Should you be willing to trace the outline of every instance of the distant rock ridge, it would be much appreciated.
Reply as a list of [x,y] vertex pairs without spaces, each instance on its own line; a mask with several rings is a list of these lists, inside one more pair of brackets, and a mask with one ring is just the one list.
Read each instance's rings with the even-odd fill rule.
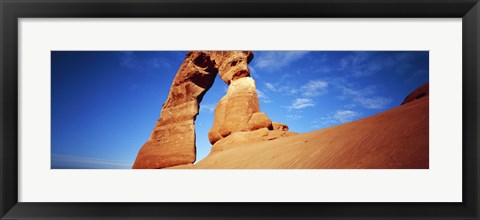
[[177,73],[171,86],[169,95],[162,107],[161,114],[148,141],[141,148],[133,165],[134,169],[146,169],[163,168],[194,163],[196,158],[195,135],[194,121],[199,112],[199,105],[204,95],[212,86],[218,71],[222,80],[229,85],[227,93],[217,104],[214,114],[214,123],[208,134],[209,141],[213,144],[211,153],[222,150],[228,143],[238,146],[242,143],[275,139],[281,137],[294,135],[294,132],[288,132],[288,126],[278,123],[272,122],[265,113],[261,113],[254,79],[250,77],[248,64],[253,58],[253,53],[249,51],[194,51],[188,52],[185,59]]
[[407,96],[401,104],[402,105],[403,105],[410,102],[414,101],[414,100],[423,98],[428,96],[429,94],[429,83],[426,83],[415,90]]

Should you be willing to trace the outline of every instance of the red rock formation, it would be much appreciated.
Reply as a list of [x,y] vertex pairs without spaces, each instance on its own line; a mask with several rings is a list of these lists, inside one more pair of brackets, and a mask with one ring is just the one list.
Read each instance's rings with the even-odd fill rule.
[[[161,116],[157,122],[150,138],[141,149],[132,168],[162,168],[176,166],[176,167],[191,164],[195,161],[196,154],[195,145],[195,134],[194,121],[199,112],[199,104],[205,93],[213,84],[217,71],[222,79],[229,85],[227,93],[218,103],[214,114],[214,123],[208,135],[211,143],[213,144],[226,137],[238,132],[244,132],[235,135],[222,143],[240,143],[274,139],[296,133],[277,130],[273,131],[272,121],[260,110],[258,98],[256,91],[255,82],[250,76],[248,65],[254,55],[249,51],[199,51],[188,53],[173,82],[167,100],[162,107]],[[213,149],[222,148],[221,144],[211,148]],[[251,132],[261,130],[262,132]]]
[[[262,128],[261,124],[255,124],[253,121],[249,123],[254,113],[259,113],[260,110],[258,98],[256,92],[254,80],[250,77],[244,77],[231,82],[226,95],[219,101],[215,110],[213,126],[209,132],[209,139],[212,144],[221,139],[235,132],[248,131]],[[263,127],[268,127],[272,125],[270,120],[270,125],[266,124]],[[269,120],[267,117],[262,120]]]
[[426,83],[418,88],[407,96],[401,104],[402,105],[403,105],[410,102],[415,100],[418,99],[425,97],[429,95],[429,83]]
[[230,85],[231,81],[241,78],[250,76],[250,72],[248,67],[248,63],[253,59],[253,53],[250,51],[219,51],[215,52],[210,52],[212,57],[216,61],[219,74],[223,81]]
[[286,125],[278,122],[272,122],[273,130],[288,131],[289,129],[290,128]]
[[161,168],[185,164],[190,164],[194,162],[196,157],[194,120],[199,111],[199,103],[202,99],[204,94],[213,84],[217,71],[214,63],[208,53],[202,52],[189,52],[176,75],[171,87],[169,95],[166,101],[163,105],[160,118],[157,122],[149,140],[142,147],[134,163],[133,168]]
[[252,52],[232,51],[228,56],[224,56],[219,67],[219,73],[221,78],[229,85],[227,93],[219,102],[216,107],[214,115],[214,123],[208,134],[210,142],[214,144],[218,141],[236,132],[247,132],[265,128],[269,130],[273,130],[272,121],[267,117],[265,113],[260,112],[259,100],[256,91],[255,81],[251,78],[248,64],[253,57]]

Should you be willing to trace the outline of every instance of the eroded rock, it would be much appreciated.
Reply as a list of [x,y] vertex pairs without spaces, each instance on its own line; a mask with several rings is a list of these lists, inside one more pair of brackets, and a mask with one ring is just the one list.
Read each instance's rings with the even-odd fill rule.
[[221,79],[229,85],[233,81],[237,79],[250,76],[250,71],[248,67],[248,63],[253,59],[253,53],[250,51],[226,51],[222,52],[212,52],[214,58],[218,65],[217,65]]
[[269,140],[296,134],[288,131],[288,126],[278,123],[274,124],[265,113],[260,112],[259,100],[256,91],[255,81],[251,78],[248,63],[253,59],[253,53],[249,51],[197,51],[188,53],[172,83],[169,95],[162,107],[161,114],[149,139],[140,150],[132,168],[150,168],[187,167],[194,162],[196,158],[194,121],[199,112],[199,104],[207,90],[211,87],[218,71],[222,80],[229,85],[227,93],[217,104],[214,114],[214,123],[208,134],[209,141],[213,144],[212,151],[221,150],[228,146],[237,146],[244,143]]
[[[260,111],[259,103],[254,80],[250,77],[244,77],[233,81],[232,81],[228,88],[227,94],[220,100],[216,107],[214,114],[214,122],[212,127],[209,132],[209,137],[210,143],[214,144],[217,141],[235,132],[239,132],[256,130],[262,128],[271,128],[271,120],[264,114],[259,113]],[[252,117],[255,113],[256,117]]]
[[134,163],[133,168],[160,168],[193,163],[196,158],[194,121],[199,109],[199,103],[202,99],[204,94],[213,84],[217,71],[216,65],[207,52],[189,52],[176,75],[171,86],[170,92],[166,101],[163,105],[160,118],[157,122],[149,139],[141,148]]
[[273,130],[288,131],[289,129],[290,128],[286,125],[278,122],[272,122]]

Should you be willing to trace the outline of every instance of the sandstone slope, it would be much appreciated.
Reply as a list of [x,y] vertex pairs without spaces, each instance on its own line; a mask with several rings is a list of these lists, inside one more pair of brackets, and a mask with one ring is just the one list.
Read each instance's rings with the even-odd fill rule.
[[312,132],[285,137],[272,140],[265,139],[248,144],[244,142],[240,144],[231,143],[221,149],[213,149],[210,155],[189,168],[235,169],[239,168],[254,169],[355,169],[362,168],[366,169],[373,168],[379,169],[400,168],[424,169],[429,168],[429,109],[428,84],[413,92],[408,101],[397,107],[376,115],[348,123]]

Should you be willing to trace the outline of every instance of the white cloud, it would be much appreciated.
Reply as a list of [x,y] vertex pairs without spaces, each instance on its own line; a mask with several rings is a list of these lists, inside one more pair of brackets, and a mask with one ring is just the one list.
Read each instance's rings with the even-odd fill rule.
[[319,119],[315,120],[310,123],[312,128],[318,129],[326,127],[334,126],[334,125],[346,123],[354,120],[358,119],[361,114],[358,112],[351,110],[338,110],[333,113],[328,114],[326,117],[322,117]]
[[357,102],[365,108],[370,109],[384,109],[387,105],[391,103],[392,100],[390,98],[380,97],[382,96],[378,96],[369,98],[364,97],[360,97],[353,100]]
[[306,85],[301,86],[302,95],[307,97],[311,97],[321,95],[325,93],[328,86],[328,83],[324,81],[320,80],[312,80],[305,84]]
[[353,120],[359,116],[359,113],[351,110],[338,110],[333,116],[333,118],[342,123],[345,123]]
[[322,95],[326,93],[327,92],[328,84],[326,81],[318,80],[310,80],[310,81],[303,85],[298,88],[296,88],[289,86],[282,86],[277,83],[278,84],[269,83],[265,83],[265,88],[270,91],[283,93],[289,95],[295,95],[299,94],[302,97],[312,97]]
[[300,59],[308,53],[307,51],[278,51],[276,52],[259,52],[257,56],[255,58],[255,68],[261,69],[263,68],[267,68],[271,70],[280,68],[288,65],[291,63]]
[[342,58],[339,64],[341,70],[345,70],[350,71],[353,77],[364,77],[373,75],[380,71],[385,67],[394,64],[392,60],[384,58],[385,57],[374,56],[374,53],[368,52],[357,52],[353,54]]
[[299,91],[298,89],[288,86],[280,86],[277,82],[276,84],[270,83],[268,83],[268,82],[264,84],[266,89],[272,92],[276,92],[283,93],[287,95],[294,95],[298,93]]
[[270,98],[263,92],[260,90],[258,89],[256,90],[259,100],[264,103],[270,103],[272,102]]
[[292,103],[291,105],[286,108],[290,109],[288,110],[295,109],[297,110],[315,106],[315,105],[312,99],[306,98],[296,98]]
[[392,99],[387,97],[379,96],[375,96],[376,92],[377,94],[378,87],[374,86],[369,86],[364,88],[358,89],[341,84],[336,85],[340,90],[341,88],[342,95],[337,98],[344,100],[350,100],[352,103],[345,105],[345,108],[352,108],[358,105],[364,108],[369,109],[384,109],[391,103]]
[[210,113],[214,112],[216,106],[213,104],[201,104],[200,107],[200,112],[210,112]]
[[269,82],[265,83],[265,87],[269,90],[275,92],[277,92],[277,90],[276,86],[271,83],[267,83]]

